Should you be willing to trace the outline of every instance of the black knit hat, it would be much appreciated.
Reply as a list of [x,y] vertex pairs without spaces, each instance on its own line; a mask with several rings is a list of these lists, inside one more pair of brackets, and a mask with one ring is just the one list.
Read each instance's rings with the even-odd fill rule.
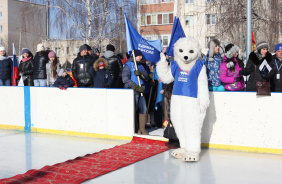
[[86,45],[82,45],[81,47],[80,45],[79,52],[82,52],[83,50],[87,50],[87,49]]
[[113,45],[109,44],[106,46],[106,50],[109,50],[114,52],[115,51],[115,47]]
[[87,44],[83,44],[86,46],[88,52],[89,51],[93,49]]
[[142,56],[142,52],[139,50],[134,50],[135,57],[140,56]]

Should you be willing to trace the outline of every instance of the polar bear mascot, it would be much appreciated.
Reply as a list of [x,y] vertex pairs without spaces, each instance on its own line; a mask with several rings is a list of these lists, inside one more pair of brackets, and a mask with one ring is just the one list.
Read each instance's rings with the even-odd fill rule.
[[189,37],[181,38],[174,44],[174,61],[172,61],[170,67],[168,64],[163,53],[161,53],[161,58],[156,67],[157,73],[163,83],[170,83],[174,81],[174,85],[171,100],[171,120],[173,124],[180,143],[180,148],[173,151],[172,156],[176,158],[180,158],[184,161],[193,162],[199,160],[199,156],[201,149],[201,131],[207,108],[209,105],[209,94],[207,77],[205,63],[201,58],[201,47],[196,39]]

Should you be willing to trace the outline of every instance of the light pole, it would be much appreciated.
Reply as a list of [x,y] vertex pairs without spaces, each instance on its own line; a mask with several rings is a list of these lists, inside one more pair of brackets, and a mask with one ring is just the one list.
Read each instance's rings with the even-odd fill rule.
[[247,13],[246,11],[247,17],[247,45],[246,43],[247,47],[246,49],[247,51],[247,59],[248,61],[248,57],[252,50],[252,2],[251,0],[247,0]]

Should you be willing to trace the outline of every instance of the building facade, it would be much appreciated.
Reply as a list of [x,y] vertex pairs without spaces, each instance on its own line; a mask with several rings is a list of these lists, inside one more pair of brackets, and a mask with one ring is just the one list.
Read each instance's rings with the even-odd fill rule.
[[[148,40],[161,39],[164,47],[167,47],[169,43],[172,29],[174,16],[177,16],[180,20],[182,26],[186,36],[190,36],[195,38],[199,41],[202,48],[202,52],[206,54],[208,49],[207,46],[208,42],[212,39],[217,38],[225,44],[231,42],[239,45],[239,47],[243,48],[243,36],[242,32],[246,31],[245,9],[240,10],[242,16],[238,17],[236,13],[233,17],[229,15],[229,19],[224,21],[224,17],[227,14],[232,15],[230,12],[218,9],[223,8],[230,9],[227,1],[203,0],[139,0],[138,4],[138,23],[139,33]],[[280,29],[275,31],[273,25],[262,27],[262,25],[279,24],[279,21],[274,20],[274,16],[267,11],[265,14],[259,13],[265,17],[269,17],[270,21],[261,22],[263,20],[253,20],[253,30],[255,34],[257,43],[258,42],[263,40],[268,42],[272,45],[270,49],[274,49],[272,46],[282,41],[282,15],[280,18]],[[233,24],[233,27],[229,29],[233,35],[224,34],[228,28],[227,24]],[[277,35],[266,34],[265,29],[270,29],[267,31]],[[254,8],[259,12],[263,12],[264,9]],[[265,8],[269,6],[270,2],[266,2]],[[235,2],[232,6],[239,2]],[[225,15],[221,12],[227,13]],[[276,15],[280,13],[275,13]]]
[[38,43],[42,42],[42,40],[46,39],[46,6],[38,4],[27,2],[15,0],[0,0],[0,45],[5,46],[7,51],[9,55],[12,55],[12,43],[14,43],[18,55],[21,53],[22,48],[26,48],[30,49],[33,53],[36,51],[36,47]]

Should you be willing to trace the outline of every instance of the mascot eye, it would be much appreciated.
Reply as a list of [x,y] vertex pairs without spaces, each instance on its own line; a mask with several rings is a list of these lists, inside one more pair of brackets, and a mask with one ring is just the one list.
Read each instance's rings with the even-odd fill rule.
[[180,50],[178,51],[182,53],[184,51],[182,49],[178,49]]
[[194,53],[194,51],[192,50],[190,50],[189,53]]

